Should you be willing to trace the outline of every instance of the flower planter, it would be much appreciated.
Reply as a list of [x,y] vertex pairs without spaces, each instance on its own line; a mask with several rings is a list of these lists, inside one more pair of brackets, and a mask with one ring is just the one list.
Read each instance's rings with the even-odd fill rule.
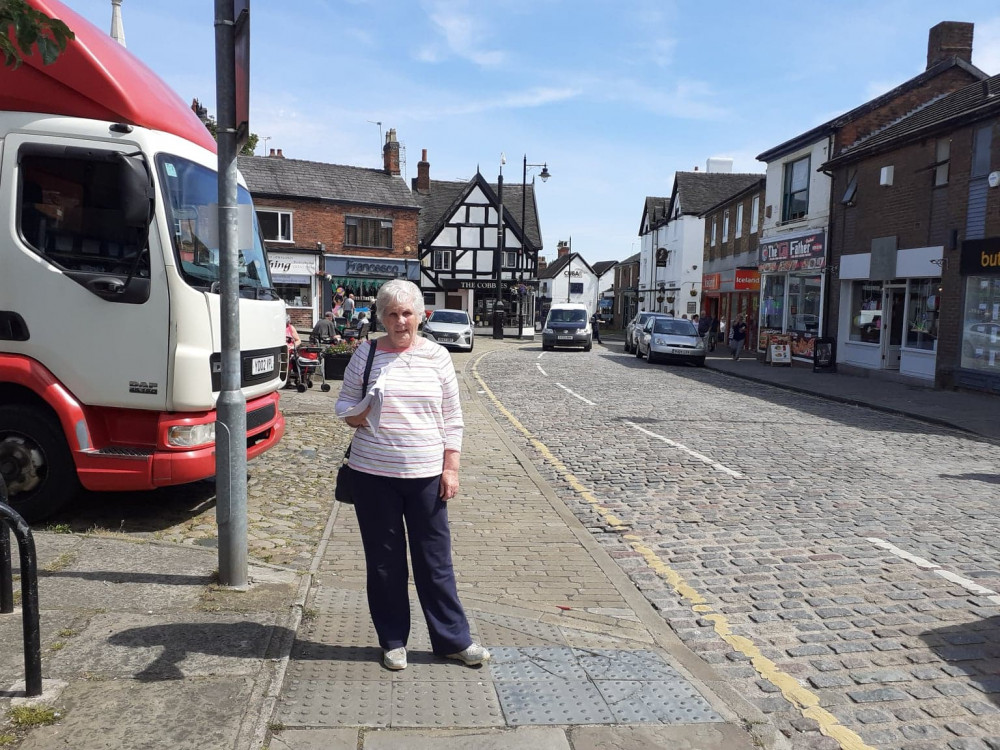
[[323,359],[324,375],[327,380],[342,380],[347,366],[352,356],[350,353],[336,354],[327,353],[323,355]]

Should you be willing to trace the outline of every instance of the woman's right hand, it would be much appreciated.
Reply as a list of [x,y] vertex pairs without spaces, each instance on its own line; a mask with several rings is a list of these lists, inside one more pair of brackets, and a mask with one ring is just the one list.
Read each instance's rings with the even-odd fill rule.
[[366,418],[372,406],[369,406],[365,411],[358,415],[345,417],[345,422],[350,426],[356,428],[362,427],[366,422]]

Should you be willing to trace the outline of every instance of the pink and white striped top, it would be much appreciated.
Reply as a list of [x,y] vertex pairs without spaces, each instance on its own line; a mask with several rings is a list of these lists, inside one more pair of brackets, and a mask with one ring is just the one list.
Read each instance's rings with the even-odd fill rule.
[[[377,435],[366,425],[355,431],[349,461],[351,468],[375,475],[402,478],[420,478],[441,475],[445,450],[461,451],[464,425],[456,375],[450,354],[442,346],[422,338],[421,343],[401,353],[376,349],[369,380],[369,388],[386,369],[386,379],[381,415]],[[345,371],[343,384],[336,406],[338,414],[362,401],[362,383],[369,347],[377,345],[374,340],[362,344],[354,354]]]

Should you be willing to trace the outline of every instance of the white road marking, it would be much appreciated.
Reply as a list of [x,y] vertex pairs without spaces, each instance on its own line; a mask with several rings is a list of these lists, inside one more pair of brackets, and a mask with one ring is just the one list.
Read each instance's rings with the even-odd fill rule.
[[571,395],[590,405],[596,406],[596,404],[573,391],[560,383],[556,383],[556,385],[567,392]]
[[536,363],[536,367],[538,370],[542,375],[547,377],[547,373],[543,370],[540,364]]
[[943,568],[925,559],[915,556],[884,540],[877,538],[867,538],[867,540],[877,546],[884,549],[901,558],[914,563],[919,567],[926,569],[945,579],[961,586],[971,593],[986,596],[992,603],[1000,605],[1000,594],[971,580]]
[[657,439],[688,454],[693,457],[704,462],[715,469],[738,479],[742,479],[746,477],[741,473],[731,469],[698,452],[691,449],[684,445],[656,433],[650,431],[632,422],[626,421],[624,423],[646,435]]

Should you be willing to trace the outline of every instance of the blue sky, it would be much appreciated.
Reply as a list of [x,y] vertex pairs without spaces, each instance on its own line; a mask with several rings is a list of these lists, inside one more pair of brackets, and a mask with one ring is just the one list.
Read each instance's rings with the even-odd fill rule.
[[[939,2],[920,0],[869,2],[683,2],[668,0],[304,0],[253,0],[251,7],[251,129],[288,157],[359,166],[381,167],[380,129],[394,128],[405,149],[405,177],[414,178],[422,149],[427,149],[432,179],[465,179],[479,170],[493,182],[505,152],[504,181],[519,182],[525,153],[530,163],[547,162],[553,178],[536,184],[545,255],[553,258],[557,240],[568,240],[589,261],[622,259],[637,251],[639,222],[646,195],[670,195],[675,170],[704,169],[708,156],[734,157],[734,172],[764,172],[758,154],[886,91],[925,69],[928,29],[942,20],[975,22],[973,63],[989,74],[1000,73],[1000,7],[995,0],[965,0],[946,11]],[[215,113],[213,1],[209,0],[123,0],[126,45],[187,100],[197,97]],[[110,28],[110,0],[66,0],[69,5],[103,29]]]

